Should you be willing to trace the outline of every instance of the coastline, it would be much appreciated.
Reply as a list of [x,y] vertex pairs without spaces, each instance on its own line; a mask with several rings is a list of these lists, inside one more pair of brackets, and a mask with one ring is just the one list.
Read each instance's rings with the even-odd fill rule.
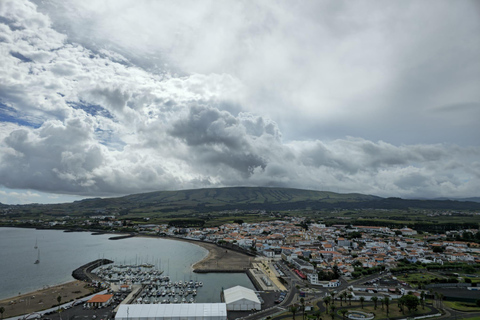
[[148,235],[136,235],[139,237],[148,237],[187,242],[201,247],[208,250],[207,255],[201,260],[195,263],[191,267],[193,272],[200,273],[205,273],[214,272],[219,273],[246,272],[247,269],[251,267],[251,263],[255,257],[223,247],[218,246],[214,243],[206,242],[197,240],[173,237],[163,237]]
[[[0,306],[5,308],[4,318],[12,317],[31,313],[47,309],[58,304],[57,299],[59,295],[62,297],[62,303],[73,301],[91,294],[93,292],[88,288],[84,287],[89,283],[72,279],[72,281],[57,285],[51,286],[19,295],[10,297],[0,300]],[[205,273],[210,272],[244,272],[249,268],[254,257],[226,248],[218,246],[214,243],[199,241],[190,239],[171,237],[163,237],[148,235],[135,235],[138,237],[144,237],[180,241],[187,242],[201,247],[208,250],[207,254],[202,259],[191,266],[193,272]],[[93,232],[89,230],[84,230],[87,232]]]

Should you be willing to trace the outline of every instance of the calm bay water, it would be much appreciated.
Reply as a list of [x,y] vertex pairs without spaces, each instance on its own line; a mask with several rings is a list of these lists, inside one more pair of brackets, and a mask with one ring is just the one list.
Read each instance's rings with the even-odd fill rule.
[[[245,274],[198,274],[192,273],[191,266],[207,255],[207,250],[194,244],[178,241],[153,238],[130,238],[112,241],[107,239],[113,235],[93,235],[89,232],[78,232],[68,233],[58,230],[44,230],[13,228],[0,228],[0,299],[11,297],[46,287],[74,280],[71,275],[72,271],[80,266],[96,259],[103,258],[112,260],[120,264],[151,263],[168,274],[173,281],[194,279],[205,283],[196,299],[198,302],[220,302],[220,294],[222,287],[227,288],[238,285],[254,289],[253,285]],[[34,247],[37,241],[40,252],[40,264],[34,264],[38,254]]]

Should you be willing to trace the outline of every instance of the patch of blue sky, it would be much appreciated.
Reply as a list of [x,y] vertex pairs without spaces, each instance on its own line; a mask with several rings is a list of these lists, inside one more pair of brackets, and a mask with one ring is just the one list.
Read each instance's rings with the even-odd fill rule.
[[4,103],[0,102],[0,122],[5,122],[14,123],[19,125],[24,126],[35,128],[39,128],[42,124],[37,121],[34,121],[25,114],[20,112],[17,110],[4,104]]
[[10,54],[12,56],[22,61],[23,62],[32,62],[34,61],[29,58],[25,57],[25,56],[18,52],[11,51]]
[[68,105],[74,108],[75,109],[80,109],[93,116],[100,116],[111,119],[114,119],[113,115],[107,110],[99,105],[87,104],[81,101],[79,102],[68,102]]
[[125,142],[124,142],[116,136],[115,136],[113,131],[111,130],[105,130],[98,128],[96,129],[95,130],[95,135],[99,142],[104,145],[111,149],[118,150],[122,150],[126,144]]

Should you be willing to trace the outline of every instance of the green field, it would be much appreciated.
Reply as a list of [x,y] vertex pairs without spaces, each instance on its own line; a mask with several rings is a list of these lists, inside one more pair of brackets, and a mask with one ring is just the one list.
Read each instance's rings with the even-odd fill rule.
[[476,304],[475,303],[471,303],[455,301],[443,301],[444,305],[448,307],[459,311],[468,312],[480,312],[480,307],[476,306]]

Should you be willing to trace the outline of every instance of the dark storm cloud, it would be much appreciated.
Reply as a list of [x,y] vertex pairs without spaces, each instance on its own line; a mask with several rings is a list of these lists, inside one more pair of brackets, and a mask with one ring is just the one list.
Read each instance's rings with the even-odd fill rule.
[[[48,1],[3,0],[0,7],[0,188],[25,189],[76,195],[115,195],[146,191],[213,186],[279,186],[345,192],[361,192],[386,196],[475,196],[480,188],[479,109],[480,63],[477,57],[480,50],[480,22],[474,10],[475,2],[465,1],[452,4],[446,1],[393,1],[386,5],[375,2],[243,2],[227,1],[206,3],[186,0],[172,3],[123,0]],[[4,195],[15,193],[0,190],[0,202]]]
[[256,168],[260,168],[264,169],[266,165],[265,161],[261,156],[257,154],[248,135],[252,133],[257,137],[263,135],[267,131],[273,131],[269,128],[265,129],[262,118],[258,118],[256,125],[250,122],[247,128],[236,118],[227,112],[203,106],[195,106],[190,108],[188,115],[183,119],[176,120],[169,132],[172,136],[180,139],[190,146],[195,160],[213,167],[219,164],[223,164],[240,172],[244,178],[251,175]]

